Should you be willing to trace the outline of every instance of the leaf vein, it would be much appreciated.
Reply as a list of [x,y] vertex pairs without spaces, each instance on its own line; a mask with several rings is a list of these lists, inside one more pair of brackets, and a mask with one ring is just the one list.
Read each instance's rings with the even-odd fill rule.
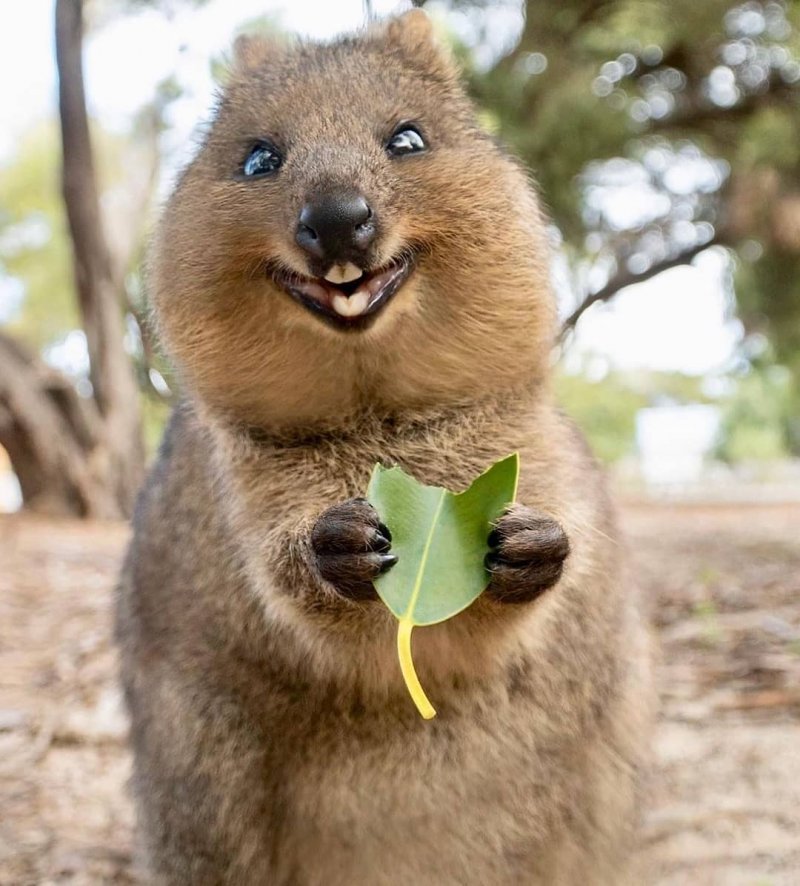
[[426,566],[435,532],[447,493],[447,489],[442,489],[426,540],[422,554],[414,585],[406,612],[406,617],[412,619],[417,600],[419,595]]

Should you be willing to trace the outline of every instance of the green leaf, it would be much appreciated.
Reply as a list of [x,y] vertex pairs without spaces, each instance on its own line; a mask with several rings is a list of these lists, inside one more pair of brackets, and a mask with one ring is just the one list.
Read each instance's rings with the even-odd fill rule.
[[398,556],[397,565],[374,581],[378,594],[399,621],[398,650],[403,677],[420,712],[427,720],[436,714],[422,689],[413,666],[410,649],[412,628],[442,622],[467,608],[486,588],[489,577],[484,565],[488,535],[493,524],[516,496],[520,457],[515,453],[498,462],[482,474],[462,493],[454,493],[443,488],[423,485],[397,467],[388,468],[376,464],[366,495],[392,533],[392,552]]

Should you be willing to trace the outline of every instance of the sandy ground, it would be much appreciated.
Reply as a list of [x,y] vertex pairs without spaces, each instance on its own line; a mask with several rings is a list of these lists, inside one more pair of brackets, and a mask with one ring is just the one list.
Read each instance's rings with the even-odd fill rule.
[[[723,507],[628,505],[622,509],[629,547],[649,600],[661,647],[659,675],[662,712],[655,741],[656,764],[643,839],[648,884],[656,886],[775,886],[800,882],[800,505]],[[110,642],[110,593],[127,532],[123,527],[15,518],[0,518],[0,884],[98,884],[131,882],[130,865],[132,811],[125,787],[131,764],[124,743],[125,724],[114,679],[115,661]]]

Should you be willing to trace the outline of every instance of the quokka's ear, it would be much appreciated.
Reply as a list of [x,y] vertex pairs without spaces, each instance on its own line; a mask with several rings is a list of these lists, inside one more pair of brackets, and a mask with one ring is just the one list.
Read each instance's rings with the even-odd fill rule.
[[286,48],[286,44],[279,37],[267,34],[241,34],[235,40],[233,46],[233,58],[231,66],[234,72],[245,72],[259,67],[271,59],[282,56]]
[[395,42],[412,51],[426,48],[435,44],[432,22],[428,15],[421,9],[415,8],[389,21],[386,27],[386,35],[389,40]]
[[415,8],[383,24],[381,35],[386,44],[396,47],[410,57],[430,60],[449,73],[457,73],[457,68],[447,47],[437,39],[431,18],[421,9]]

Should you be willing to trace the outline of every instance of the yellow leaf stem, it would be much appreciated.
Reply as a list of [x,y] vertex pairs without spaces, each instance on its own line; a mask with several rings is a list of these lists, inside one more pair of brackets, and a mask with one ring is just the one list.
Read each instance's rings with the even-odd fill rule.
[[409,692],[419,712],[424,719],[429,720],[436,716],[436,712],[422,688],[413,664],[411,649],[411,635],[414,624],[410,619],[402,618],[398,623],[397,647],[402,674]]

